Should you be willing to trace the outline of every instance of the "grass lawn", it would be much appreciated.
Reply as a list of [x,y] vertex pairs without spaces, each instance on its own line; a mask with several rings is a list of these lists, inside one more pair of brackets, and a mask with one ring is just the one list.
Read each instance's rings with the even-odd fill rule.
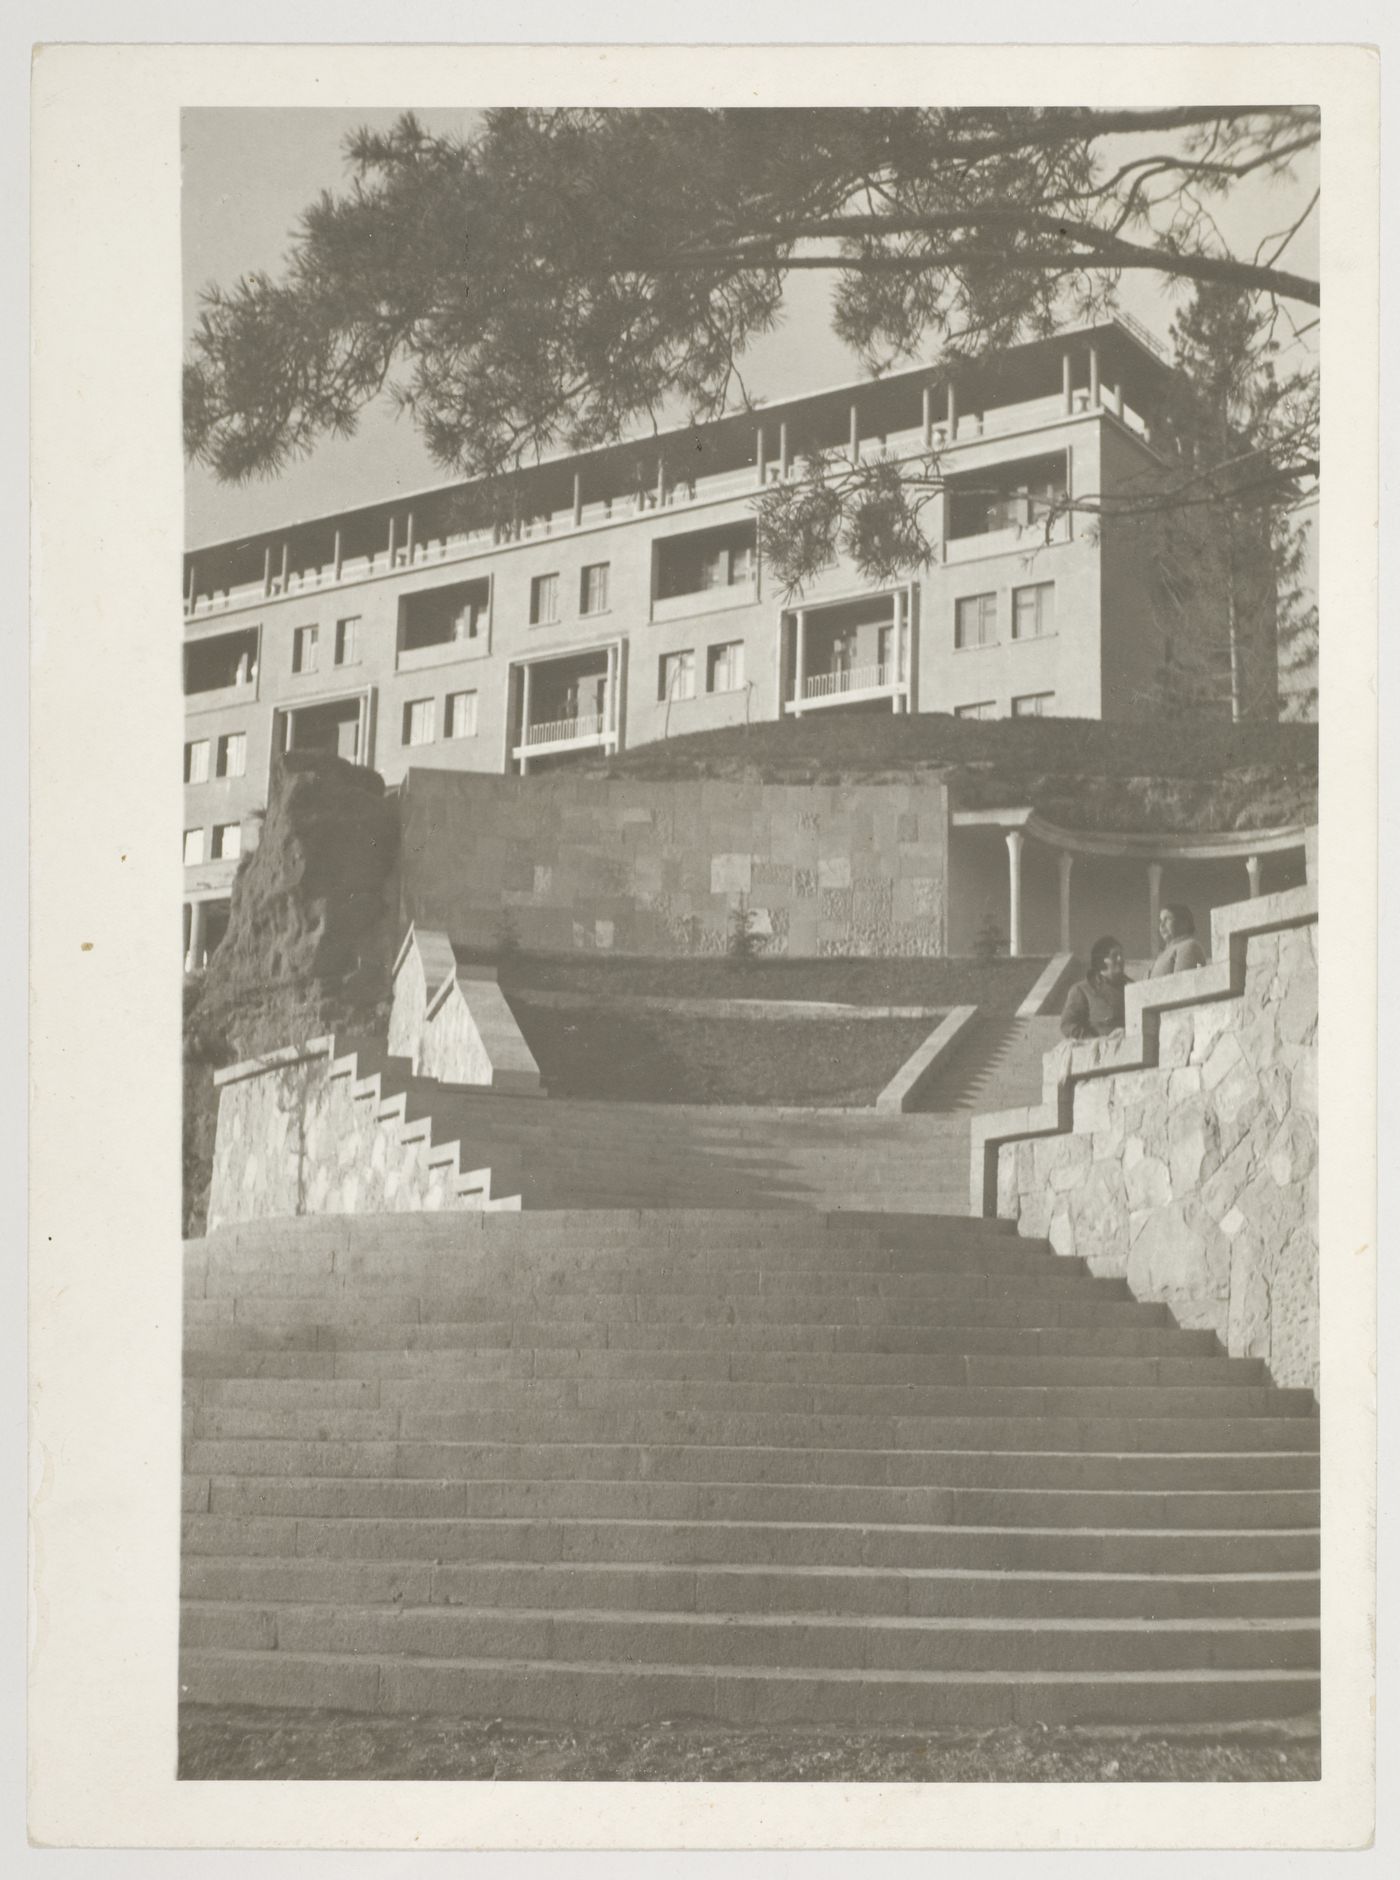
[[662,1103],[793,1105],[824,1107],[867,1107],[934,1027],[929,1019],[763,1020],[703,1018],[611,1008],[605,1013],[532,1004],[527,993],[514,991],[509,1001],[551,1096]]
[[912,1732],[726,1729],[696,1724],[658,1725],[624,1731],[542,1729],[449,1718],[186,1707],[180,1721],[179,1778],[189,1780],[350,1780],[783,1782],[1102,1782],[1317,1781],[1321,1774],[1317,1719],[1221,1727],[1036,1726]]
[[882,958],[629,958],[604,954],[506,955],[497,962],[500,984],[508,994],[530,990],[628,996],[825,1001],[858,1005],[925,1006],[946,1009],[959,1004],[976,1004],[991,1015],[1013,1015],[1046,963],[1039,959],[998,959],[986,962],[973,958],[888,959]]

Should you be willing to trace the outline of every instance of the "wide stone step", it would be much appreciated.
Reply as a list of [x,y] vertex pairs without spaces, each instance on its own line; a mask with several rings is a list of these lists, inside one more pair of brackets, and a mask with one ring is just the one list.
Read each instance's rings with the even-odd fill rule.
[[[1078,1298],[1095,1301],[1128,1300],[1131,1296],[1123,1279],[1092,1277],[1048,1263],[1023,1273],[1004,1274],[972,1268],[900,1273],[835,1270],[804,1275],[791,1270],[613,1267],[563,1269],[529,1275],[532,1297],[553,1302],[550,1316],[567,1316],[573,1299],[581,1295],[625,1295],[720,1301],[738,1313],[758,1299],[824,1301],[832,1319],[846,1317],[846,1302],[888,1299],[904,1302],[989,1299]],[[493,1285],[490,1276],[433,1258],[410,1271],[337,1274],[325,1283],[333,1290],[370,1299],[377,1291],[431,1293],[467,1292],[466,1280],[479,1298],[512,1296],[508,1277]],[[208,1296],[263,1297],[305,1295],[307,1276],[293,1271],[238,1273],[211,1270],[205,1282]]]
[[197,1515],[185,1516],[185,1549],[200,1554],[320,1555],[341,1559],[397,1559],[529,1561],[580,1560],[666,1564],[760,1564],[773,1566],[990,1567],[1066,1572],[1213,1572],[1313,1571],[1319,1562],[1316,1528],[1267,1530],[1063,1529],[938,1525],[890,1525],[600,1519],[396,1519]]
[[222,1601],[407,1605],[433,1604],[547,1609],[588,1606],[618,1611],[817,1612],[852,1615],[972,1617],[1098,1617],[1136,1620],[1214,1617],[1318,1617],[1321,1585],[1316,1572],[1204,1574],[1046,1573],[948,1568],[931,1570],[747,1566],[659,1566],[588,1563],[432,1563],[421,1561],[192,1555],[183,1564],[182,1585],[186,1598]]
[[501,1349],[606,1348],[615,1351],[650,1351],[847,1353],[1109,1358],[1208,1358],[1222,1355],[1213,1332],[1153,1326],[1084,1328],[999,1325],[881,1326],[706,1322],[698,1324],[540,1318],[457,1323],[335,1324],[224,1321],[196,1324],[185,1331],[186,1372],[213,1376],[208,1359],[270,1353],[455,1352],[467,1361],[480,1352]]
[[462,1349],[186,1353],[186,1379],[263,1379],[420,1380],[433,1385],[486,1380],[613,1380],[651,1383],[732,1381],[737,1385],[813,1383],[825,1387],[1033,1387],[1234,1388],[1267,1385],[1268,1373],[1260,1360],[1174,1357],[1066,1357],[1017,1354],[824,1353],[643,1348],[501,1347]]
[[227,1274],[300,1273],[316,1285],[338,1276],[431,1275],[468,1276],[483,1288],[507,1285],[513,1292],[532,1284],[554,1284],[616,1269],[648,1276],[671,1272],[701,1275],[721,1287],[726,1274],[744,1278],[761,1272],[792,1275],[964,1272],[1017,1276],[1047,1271],[1085,1276],[1088,1262],[1078,1256],[1055,1256],[1033,1246],[999,1237],[995,1240],[947,1239],[924,1245],[793,1245],[713,1247],[565,1246],[510,1251],[386,1245],[346,1248],[298,1245],[276,1260],[259,1258],[256,1249],[209,1260],[202,1270]]
[[1266,1670],[1101,1673],[799,1671],[751,1669],[724,1671],[657,1665],[619,1670],[611,1666],[481,1660],[454,1661],[349,1659],[335,1655],[190,1650],[181,1659],[181,1694],[186,1702],[447,1715],[603,1726],[694,1718],[725,1723],[913,1727],[947,1724],[982,1728],[1019,1722],[1189,1722],[1207,1716],[1218,1722],[1304,1713],[1317,1707],[1320,1692],[1317,1674]]
[[819,1334],[848,1327],[947,1328],[981,1326],[1173,1329],[1165,1304],[1134,1301],[1126,1292],[1083,1286],[1070,1290],[1010,1289],[991,1297],[965,1287],[961,1297],[857,1295],[835,1299],[800,1291],[761,1296],[573,1291],[508,1294],[459,1290],[424,1294],[347,1292],[310,1300],[303,1294],[233,1295],[187,1302],[189,1309],[200,1308],[199,1322],[248,1325],[392,1328],[417,1324],[460,1327],[497,1322],[508,1305],[515,1323],[527,1328],[536,1323],[679,1325],[688,1328],[748,1325],[762,1341],[761,1328],[813,1327]]
[[194,1477],[280,1476],[449,1481],[713,1482],[918,1487],[1218,1492],[1316,1492],[1320,1475],[1318,1453],[1273,1452],[1158,1454],[986,1450],[900,1451],[857,1449],[558,1443],[528,1446],[465,1442],[314,1442],[281,1437],[261,1440],[199,1440],[190,1445],[185,1468]]
[[467,1414],[319,1407],[268,1406],[256,1401],[240,1405],[196,1406],[188,1416],[187,1437],[201,1439],[292,1438],[338,1442],[371,1441],[489,1442],[518,1444],[619,1443],[646,1445],[774,1446],[799,1450],[877,1448],[895,1451],[939,1449],[1102,1450],[1169,1452],[1318,1449],[1318,1419],[1305,1416],[1009,1416],[838,1416],[693,1410],[679,1413],[639,1406],[570,1411],[566,1416],[536,1408],[486,1409]]
[[1140,1620],[909,1618],[736,1615],[662,1614],[570,1609],[269,1605],[190,1601],[182,1612],[181,1641],[186,1648],[446,1659],[481,1656],[543,1662],[588,1662],[630,1667],[648,1663],[718,1668],[827,1668],[875,1671],[1111,1671],[1185,1669],[1318,1669],[1318,1622],[1294,1619]]
[[872,1418],[1169,1417],[1185,1421],[1217,1417],[1312,1417],[1316,1406],[1310,1392],[1244,1383],[1206,1386],[1190,1379],[1178,1385],[1019,1384],[992,1380],[999,1360],[964,1360],[989,1381],[934,1384],[822,1383],[563,1376],[523,1377],[188,1378],[183,1388],[192,1405],[246,1405],[264,1408],[399,1409],[407,1416],[463,1416],[476,1411],[651,1409],[679,1414],[700,1410]]
[[353,1477],[220,1476],[205,1483],[211,1514],[434,1519],[562,1518],[807,1523],[907,1523],[981,1526],[1205,1529],[1302,1528],[1319,1524],[1317,1490],[1101,1490],[930,1485],[718,1484],[631,1480],[500,1480],[440,1481]]

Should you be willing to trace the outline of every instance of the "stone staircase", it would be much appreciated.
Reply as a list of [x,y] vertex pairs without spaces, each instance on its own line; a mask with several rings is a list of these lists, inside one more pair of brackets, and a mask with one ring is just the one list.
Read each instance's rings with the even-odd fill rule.
[[962,1213],[968,1208],[968,1118],[888,1115],[871,1110],[637,1103],[535,1097],[449,1086],[413,1074],[407,1059],[385,1055],[382,1045],[359,1043],[341,1053],[355,1059],[354,1087],[401,1131],[426,1130],[437,1158],[456,1145],[460,1184],[467,1189],[489,1177],[490,1197],[517,1197],[526,1209],[738,1208],[857,1209]]
[[1318,1704],[1318,1423],[1311,1393],[1273,1388],[1260,1362],[1224,1358],[1216,1341],[997,1222],[934,1216],[735,1211],[322,1217],[252,1223],[187,1247],[185,1483],[181,1689],[184,1703],[430,1714],[596,1727],[701,1718],[712,1724],[898,1728],[1090,1720],[1218,1722],[1312,1712]]
[[1061,1041],[1058,1017],[1003,1017],[980,1014],[941,1072],[933,1076],[918,1098],[919,1110],[967,1117],[973,1112],[1003,1109],[1038,1101],[1042,1087],[1043,1055]]

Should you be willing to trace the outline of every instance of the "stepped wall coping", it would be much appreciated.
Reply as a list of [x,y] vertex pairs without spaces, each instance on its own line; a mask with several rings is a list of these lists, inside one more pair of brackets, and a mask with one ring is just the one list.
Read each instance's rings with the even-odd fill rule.
[[974,1004],[954,1007],[900,1068],[876,1098],[875,1110],[884,1113],[900,1113],[912,1108],[919,1095],[943,1066],[977,1020],[979,1010]]
[[290,1045],[272,1050],[215,1071],[213,1077],[214,1087],[219,1088],[255,1077],[286,1069],[297,1064],[321,1058],[333,1059],[335,1055],[335,1041],[332,1035],[322,1035],[299,1045]]
[[973,1216],[995,1216],[997,1205],[997,1164],[1000,1147],[1017,1141],[1073,1132],[1073,1090],[1078,1083],[1127,1071],[1156,1068],[1161,1014],[1189,1006],[1240,997],[1243,993],[1248,942],[1253,937],[1317,922],[1318,890],[1315,875],[1305,886],[1220,907],[1212,913],[1212,962],[1193,971],[1132,984],[1126,989],[1126,1026],[1122,1036],[1065,1042],[1045,1055],[1041,1104],[975,1116],[971,1128],[970,1206]]
[[1036,1017],[1052,1012],[1059,1003],[1078,970],[1078,960],[1072,952],[1060,952],[1052,957],[1017,1009],[1016,1017]]

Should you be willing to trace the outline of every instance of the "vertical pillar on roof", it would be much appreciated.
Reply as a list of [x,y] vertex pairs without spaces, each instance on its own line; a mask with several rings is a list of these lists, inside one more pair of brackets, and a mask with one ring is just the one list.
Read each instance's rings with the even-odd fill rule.
[[413,512],[410,510],[407,515],[406,528],[405,557],[407,565],[411,566],[414,558],[415,544],[415,521]]
[[922,390],[922,436],[923,446],[926,450],[931,448],[933,424],[932,405],[932,386],[926,383]]
[[1063,415],[1070,416],[1073,411],[1073,364],[1071,351],[1067,347],[1062,356],[1062,397]]
[[1259,898],[1261,891],[1261,857],[1256,854],[1248,857],[1245,864],[1248,878],[1250,898]]
[[956,442],[958,415],[957,394],[955,384],[950,380],[947,387],[946,400],[946,419],[948,443]]
[[789,473],[789,446],[788,423],[784,420],[779,423],[779,470],[780,478],[785,481]]
[[187,613],[193,613],[195,607],[196,593],[196,571],[195,562],[191,560],[189,566],[186,593],[186,609]]
[[388,521],[388,531],[387,554],[388,566],[392,569],[395,561],[396,545],[396,519],[391,515]]
[[806,613],[805,609],[799,609],[796,614],[795,658],[794,717],[800,717],[802,713],[805,679],[805,645]]
[[758,486],[762,487],[766,481],[766,443],[764,427],[759,425],[756,431],[756,469]]
[[573,526],[577,528],[581,527],[583,506],[581,472],[575,471],[573,478],[573,497],[572,501],[573,521]]
[[343,558],[343,550],[342,531],[338,526],[334,534],[333,560],[334,566],[334,578],[337,583],[342,579]]
[[857,401],[852,398],[849,411],[849,452],[852,462],[858,462],[860,457],[860,421]]
[[263,583],[265,597],[270,596],[272,589],[272,552],[270,543],[265,549]]
[[283,539],[280,569],[280,592],[284,594],[288,591],[289,567],[289,546],[288,539]]
[[1091,345],[1089,349],[1089,405],[1091,409],[1097,408],[1100,402],[1101,390],[1100,386],[1099,353],[1097,346]]
[[1161,898],[1162,863],[1153,861],[1148,864],[1148,899],[1149,953],[1156,953],[1160,942],[1159,929]]

